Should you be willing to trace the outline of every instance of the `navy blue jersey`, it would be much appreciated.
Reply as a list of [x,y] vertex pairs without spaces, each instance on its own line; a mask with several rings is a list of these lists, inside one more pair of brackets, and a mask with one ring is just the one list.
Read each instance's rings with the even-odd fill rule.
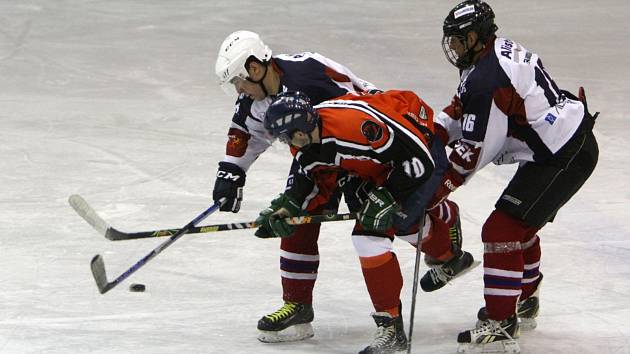
[[[543,66],[542,62],[538,55],[529,51],[516,42],[503,38],[496,38],[488,47],[474,66],[462,72],[457,95],[461,101],[461,107],[457,110],[451,105],[436,117],[436,123],[441,126],[448,132],[449,142],[453,144],[454,148],[449,158],[455,170],[467,179],[490,162],[497,164],[518,163],[532,161],[543,161],[558,151],[575,133],[583,118],[584,108],[581,102],[566,98]],[[461,116],[453,117],[448,115],[457,111],[461,112]]]
[[[359,92],[377,89],[374,85],[357,77],[349,69],[317,53],[307,52],[295,55],[280,55],[273,57],[271,70],[278,72],[280,76],[280,91],[302,91],[309,97],[314,105],[352,92]],[[263,125],[264,114],[271,102],[270,96],[257,102],[245,95],[241,95],[236,102],[235,111],[229,131],[225,157],[223,161],[235,164],[246,171],[257,158],[263,152],[273,143],[273,138],[268,134]]]

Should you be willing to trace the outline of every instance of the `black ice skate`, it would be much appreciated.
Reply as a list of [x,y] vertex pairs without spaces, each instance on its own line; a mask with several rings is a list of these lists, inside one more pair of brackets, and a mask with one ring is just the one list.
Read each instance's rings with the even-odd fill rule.
[[[537,323],[536,319],[539,312],[539,298],[540,286],[542,279],[542,273],[539,277],[536,291],[528,298],[518,302],[517,309],[517,315],[519,322],[519,326],[521,330],[528,331],[535,329],[537,327]],[[478,311],[477,318],[478,318],[477,327],[478,327],[489,318],[485,307],[483,307]]]
[[[533,296],[533,295],[523,301],[519,301],[517,308],[517,315],[519,322],[520,328],[527,331],[535,329],[537,325],[536,318],[538,316],[539,306],[539,300],[538,296]],[[485,306],[479,309],[477,316],[478,321],[476,325],[478,329],[484,322],[488,320],[488,316]]]
[[517,313],[521,328],[525,330],[532,330],[536,328],[537,324],[536,317],[538,316],[539,308],[539,296],[531,296],[523,301],[519,302],[518,306]]
[[501,353],[512,354],[520,354],[520,348],[515,338],[519,337],[519,326],[516,314],[507,319],[502,321],[497,321],[489,319],[485,321],[477,328],[459,333],[457,340],[459,344],[457,353],[476,354],[497,354]]
[[452,259],[445,263],[432,268],[421,278],[420,283],[422,290],[426,292],[430,292],[440,289],[450,281],[464,274],[478,266],[480,262],[475,260],[471,254],[465,251],[459,251]]
[[519,321],[520,328],[528,331],[537,328],[537,323],[536,319],[538,315],[539,311],[540,288],[543,277],[542,273],[540,273],[538,281],[536,290],[531,296],[526,299],[519,301],[517,309],[517,314]]
[[261,318],[258,322],[258,329],[260,333],[258,338],[261,342],[270,343],[284,342],[301,340],[313,337],[314,333],[311,323],[314,318],[314,313],[311,304],[302,304],[290,302],[285,302],[285,304],[278,310]]
[[361,354],[392,354],[399,351],[403,351],[407,349],[407,339],[404,331],[402,315],[394,318],[388,312],[378,312],[372,314],[372,316],[377,325],[377,330],[371,344],[358,353]]

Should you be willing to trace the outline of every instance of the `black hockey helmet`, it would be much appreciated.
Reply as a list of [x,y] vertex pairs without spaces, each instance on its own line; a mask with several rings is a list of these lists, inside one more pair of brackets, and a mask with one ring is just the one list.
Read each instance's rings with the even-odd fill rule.
[[[471,66],[475,51],[467,46],[467,34],[471,31],[475,31],[478,36],[478,41],[484,42],[494,35],[498,28],[494,22],[495,15],[491,7],[485,2],[481,0],[465,0],[453,8],[445,19],[443,25],[443,36],[442,43],[443,49],[448,61],[460,69],[465,69]],[[451,41],[456,38],[461,41],[464,47],[464,54],[458,55],[451,47]]]
[[292,136],[295,131],[300,131],[309,134],[316,128],[319,117],[317,113],[313,108],[308,97],[304,93],[297,91],[289,91],[280,93],[275,97],[266,112],[264,120],[264,125],[268,132],[283,142],[288,144],[291,140]]

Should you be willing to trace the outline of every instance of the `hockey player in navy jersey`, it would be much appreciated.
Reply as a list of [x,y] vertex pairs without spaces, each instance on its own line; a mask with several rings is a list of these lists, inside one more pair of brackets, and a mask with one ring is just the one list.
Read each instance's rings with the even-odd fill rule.
[[436,134],[453,147],[449,157],[451,165],[433,201],[441,200],[470,179],[478,171],[491,162],[495,164],[519,163],[518,169],[496,203],[495,208],[483,226],[481,235],[484,246],[484,290],[485,306],[478,313],[477,328],[463,332],[458,335],[459,353],[497,352],[518,353],[519,326],[534,328],[539,305],[538,292],[542,278],[539,268],[541,253],[538,232],[547,222],[551,222],[560,208],[578,191],[594,170],[598,159],[598,146],[592,131],[595,117],[588,112],[583,88],[577,96],[560,89],[544,66],[540,57],[513,40],[497,37],[494,12],[488,4],[479,0],[465,0],[450,11],[443,24],[443,48],[449,62],[460,70],[461,82],[452,103],[436,118]]
[[[273,55],[271,50],[255,32],[238,31],[229,35],[220,46],[215,68],[222,87],[226,92],[239,95],[229,131],[225,157],[219,164],[213,192],[213,199],[228,198],[221,211],[238,212],[243,196],[242,190],[245,183],[246,173],[255,160],[273,143],[274,139],[263,127],[263,116],[273,97],[280,92],[288,90],[300,90],[316,103],[352,92],[366,92],[379,90],[372,84],[359,78],[347,68],[317,53],[303,53],[295,55]],[[281,240],[280,263],[284,305],[278,310],[262,317],[258,324],[260,341],[271,342],[305,339],[314,335],[310,323],[313,319],[312,294],[319,266],[319,256],[317,243],[320,224],[307,224],[296,227],[293,237]],[[315,214],[336,211],[340,197],[338,192],[325,203],[314,209],[308,207],[308,213]],[[288,183],[298,167],[294,163],[289,173]],[[282,331],[290,326],[293,330]]]

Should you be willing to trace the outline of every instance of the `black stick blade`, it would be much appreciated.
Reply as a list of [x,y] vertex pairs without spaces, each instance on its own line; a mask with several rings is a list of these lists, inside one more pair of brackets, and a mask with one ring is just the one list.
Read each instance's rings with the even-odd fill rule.
[[91,261],[91,270],[97,286],[101,295],[108,291],[111,287],[107,280],[105,268],[103,258],[99,255],[95,255]]
[[104,236],[108,239],[112,241],[117,241],[122,240],[131,239],[128,235],[117,230],[111,227],[108,227],[106,231]]

